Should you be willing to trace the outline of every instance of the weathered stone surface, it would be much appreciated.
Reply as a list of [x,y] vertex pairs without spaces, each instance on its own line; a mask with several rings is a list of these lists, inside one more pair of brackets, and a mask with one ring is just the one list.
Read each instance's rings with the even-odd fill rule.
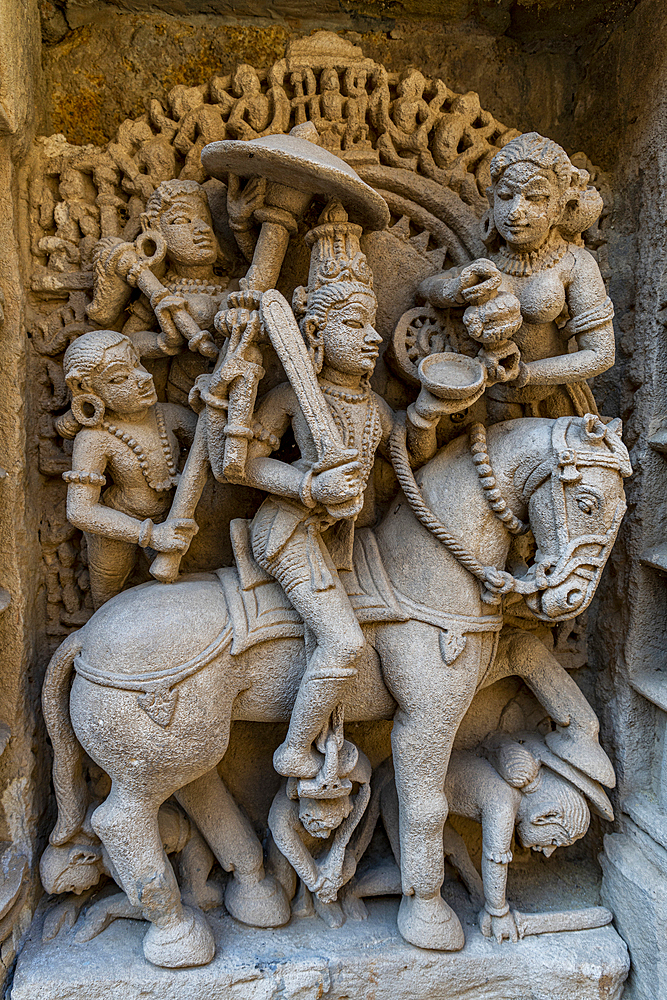
[[219,947],[216,959],[203,969],[159,970],[145,961],[141,950],[142,926],[122,920],[84,947],[59,938],[47,946],[39,945],[39,920],[33,925],[32,936],[21,957],[10,1000],[171,1000],[344,1000],[395,1000],[399,997],[423,1000],[520,1000],[619,1000],[628,965],[626,947],[612,928],[527,938],[511,948],[484,939],[469,918],[465,950],[453,956],[409,947],[396,932],[396,902],[372,901],[368,921],[346,924],[342,929],[330,930],[317,918],[294,919],[290,927],[269,932],[248,928],[227,917],[211,920]]

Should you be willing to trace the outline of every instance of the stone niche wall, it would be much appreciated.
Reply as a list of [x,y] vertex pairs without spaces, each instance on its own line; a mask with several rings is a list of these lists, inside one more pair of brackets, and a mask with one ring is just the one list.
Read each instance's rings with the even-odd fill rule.
[[[616,309],[617,363],[593,388],[602,414],[622,417],[635,472],[627,488],[629,509],[596,600],[585,621],[561,636],[560,654],[602,719],[604,744],[617,767],[616,825],[594,828],[577,850],[583,862],[601,854],[602,896],[629,948],[632,965],[624,996],[639,1000],[660,1000],[667,995],[667,670],[665,663],[667,616],[666,497],[667,355],[666,201],[667,161],[667,28],[660,0],[621,3],[495,2],[305,4],[185,4],[15,3],[5,0],[0,3],[0,460],[0,783],[3,880],[0,901],[0,969],[7,990],[42,892],[36,867],[53,819],[49,752],[38,700],[44,669],[56,644],[92,613],[79,534],[66,525],[62,479],[69,457],[54,432],[52,415],[66,403],[59,359],[69,336],[85,319],[86,285],[78,285],[91,191],[76,191],[74,174],[64,199],[78,235],[76,254],[62,237],[69,220],[51,216],[62,195],[62,169],[74,147],[116,145],[116,157],[130,183],[140,184],[119,138],[125,119],[138,119],[152,99],[177,125],[173,147],[183,176],[198,177],[198,153],[216,122],[197,112],[213,78],[228,91],[237,65],[247,63],[264,73],[283,58],[287,43],[321,28],[335,32],[373,63],[384,65],[394,81],[416,66],[427,79],[442,79],[453,94],[477,93],[486,118],[488,148],[508,129],[540,131],[582,157],[606,203],[593,245]],[[461,183],[476,178],[467,199],[473,219],[483,212],[482,186],[461,149]],[[263,790],[243,803],[258,824],[265,795],[258,772],[236,774],[236,784]],[[193,551],[208,567],[230,561],[222,529],[216,551]],[[230,517],[253,509],[257,498],[249,491],[235,491]],[[366,751],[380,759],[386,733],[368,739]],[[245,734],[256,741],[256,762],[270,760],[270,747]],[[231,757],[224,771],[233,785],[237,760]],[[386,155],[410,156],[394,144]]]

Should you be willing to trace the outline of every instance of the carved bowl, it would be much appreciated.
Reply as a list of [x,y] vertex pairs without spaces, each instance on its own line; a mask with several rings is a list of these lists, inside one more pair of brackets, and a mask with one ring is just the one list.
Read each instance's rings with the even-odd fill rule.
[[418,374],[423,387],[439,398],[447,400],[472,401],[474,397],[478,397],[486,379],[486,370],[478,360],[464,355],[448,352],[429,355],[419,363]]

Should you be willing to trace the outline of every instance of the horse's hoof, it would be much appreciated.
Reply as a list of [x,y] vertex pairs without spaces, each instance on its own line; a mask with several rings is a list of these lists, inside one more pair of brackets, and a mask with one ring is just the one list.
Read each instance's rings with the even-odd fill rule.
[[571,764],[591,778],[608,787],[615,787],[616,777],[610,759],[600,745],[597,736],[576,728],[572,723],[570,726],[561,728],[547,734],[545,741],[552,753]]
[[417,947],[442,951],[457,951],[464,947],[465,941],[464,933],[458,917],[439,894],[427,899],[416,896],[403,896],[398,913],[398,929],[404,939]]
[[144,937],[143,948],[145,958],[154,965],[169,968],[178,968],[208,964],[215,956],[215,944],[213,934],[204,915],[200,911],[183,906],[183,919],[176,924],[162,929],[153,923]]
[[231,916],[243,923],[257,927],[278,927],[287,923],[291,915],[290,903],[280,882],[273,875],[267,875],[260,881],[253,884],[244,884],[234,877],[228,883],[224,897],[225,906]]

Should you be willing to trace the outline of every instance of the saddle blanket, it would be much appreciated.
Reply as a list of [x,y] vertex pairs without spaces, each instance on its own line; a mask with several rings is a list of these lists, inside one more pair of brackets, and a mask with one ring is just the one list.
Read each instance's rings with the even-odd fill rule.
[[[281,586],[257,564],[252,553],[247,520],[237,518],[231,522],[230,531],[236,566],[222,568],[216,571],[224,592],[231,618],[233,631],[232,655],[237,655],[257,644],[277,638],[304,637],[303,620],[290,603]],[[338,572],[360,624],[405,621],[410,617],[399,603],[393,587],[384,567],[374,534],[370,529],[359,529],[355,534],[353,553],[353,570]]]

